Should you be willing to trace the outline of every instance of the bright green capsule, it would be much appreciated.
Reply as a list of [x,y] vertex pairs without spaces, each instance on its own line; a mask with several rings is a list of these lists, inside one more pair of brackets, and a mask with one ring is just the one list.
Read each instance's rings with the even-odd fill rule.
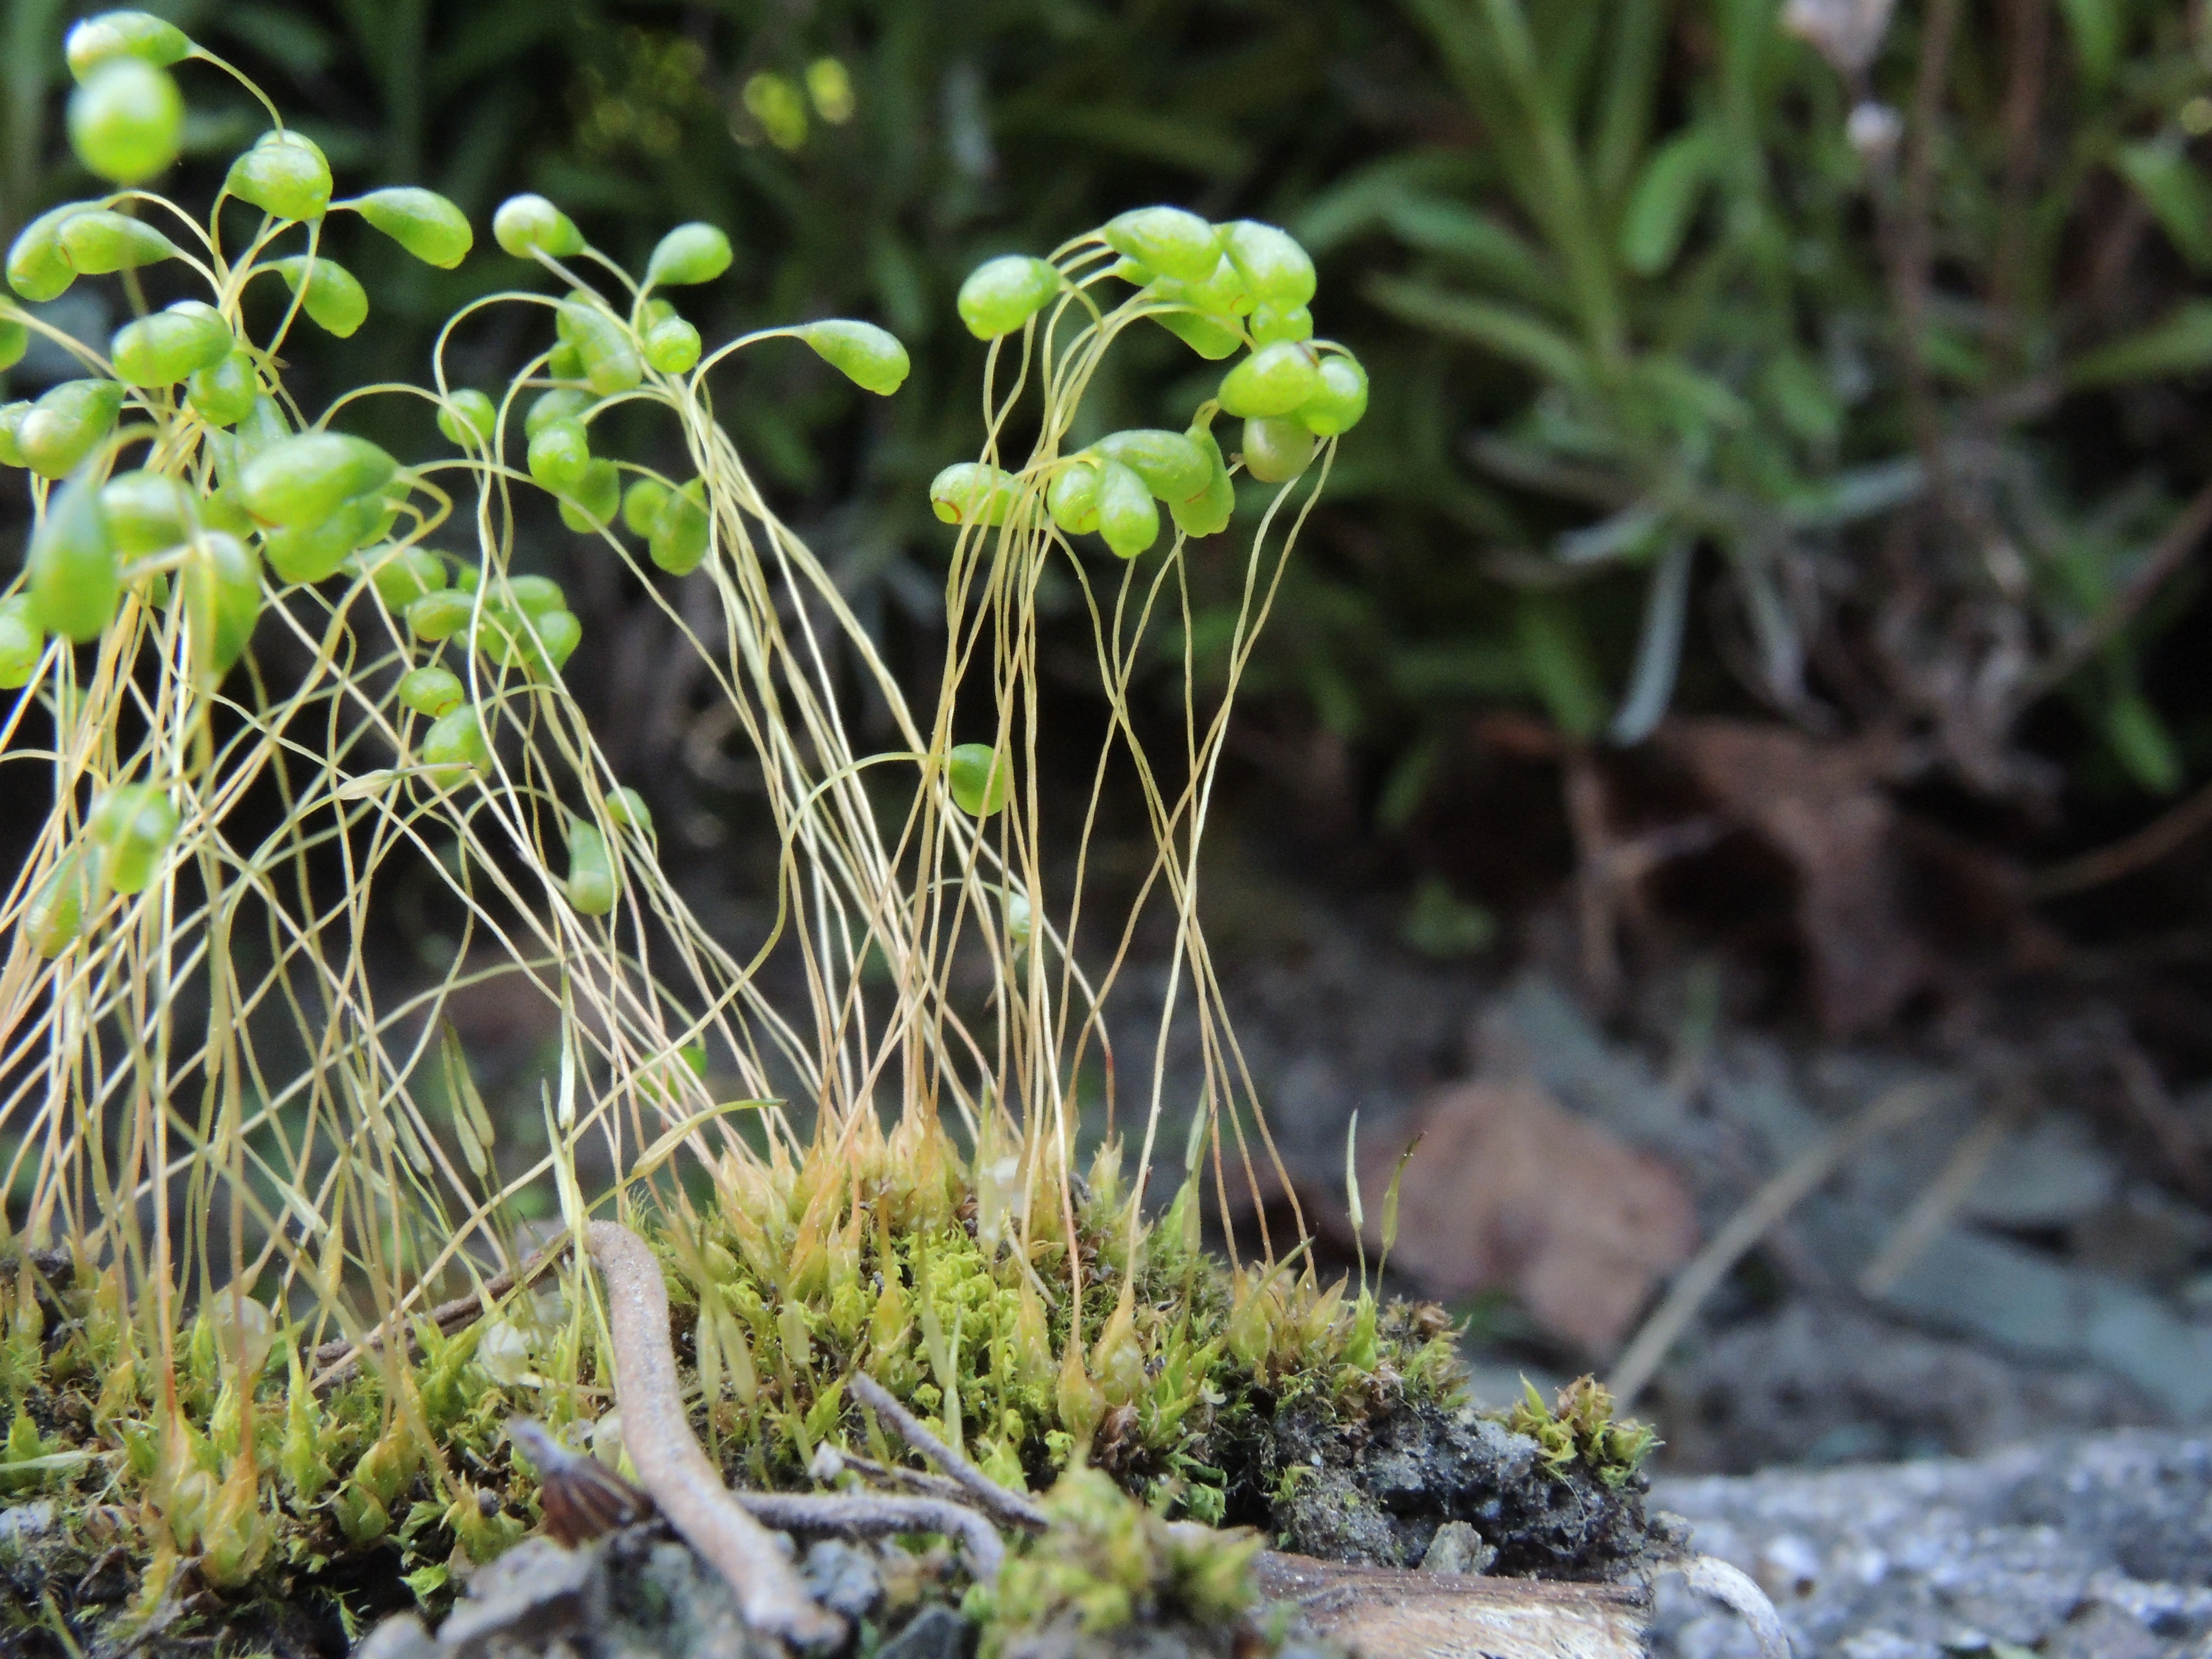
[[28,349],[29,330],[24,323],[12,319],[0,318],[0,372],[10,368],[21,360]]
[[633,788],[623,787],[611,792],[605,799],[605,811],[609,820],[619,828],[628,829],[649,836],[653,830],[653,818],[649,808],[641,795]]
[[383,489],[395,477],[398,465],[390,455],[368,441],[333,431],[313,431],[281,438],[259,451],[243,467],[239,494],[244,505],[258,520],[289,526],[319,523],[347,502]]
[[1161,275],[1183,282],[1204,282],[1212,275],[1221,255],[1221,233],[1197,215],[1171,206],[1155,206],[1128,210],[1104,225],[1101,234],[1110,247]]
[[583,380],[585,372],[580,353],[574,343],[562,340],[548,355],[546,361],[546,374],[552,380],[563,382],[579,382]]
[[538,250],[555,258],[567,258],[580,252],[585,245],[580,233],[572,221],[540,194],[522,194],[507,198],[495,212],[493,222],[494,237],[499,246],[514,257],[527,258]]
[[1364,369],[1352,356],[1332,354],[1320,360],[1317,389],[1297,411],[1297,418],[1309,431],[1322,436],[1333,436],[1349,430],[1363,417],[1368,404],[1369,383]]
[[654,323],[647,332],[643,343],[645,361],[654,371],[665,374],[684,374],[696,366],[702,354],[702,342],[697,329],[682,318],[670,318]]
[[23,927],[42,958],[52,960],[64,950],[81,933],[86,913],[97,901],[94,872],[98,860],[74,849],[64,857],[23,912]]
[[117,380],[87,379],[63,382],[49,389],[35,403],[17,428],[17,442],[30,469],[48,478],[64,478],[106,440],[115,426],[125,390]]
[[156,228],[127,215],[101,208],[71,211],[59,221],[55,234],[59,251],[76,276],[106,275],[138,268],[177,256],[179,248]]
[[270,130],[261,134],[252,147],[234,159],[225,180],[226,191],[279,219],[301,222],[319,222],[326,214],[331,193],[331,177],[327,161],[319,145],[294,130]]
[[589,464],[580,483],[559,498],[559,516],[568,529],[582,535],[602,530],[613,521],[621,507],[622,489],[619,473],[613,460],[595,457]]
[[1221,410],[1232,416],[1248,418],[1267,418],[1291,414],[1306,402],[1320,386],[1316,356],[1308,348],[1297,343],[1279,342],[1261,347],[1230,371],[1223,379],[1218,396]]
[[21,427],[36,405],[27,400],[18,400],[0,407],[0,465],[26,468],[28,463],[21,443]]
[[571,906],[582,915],[605,915],[615,907],[616,878],[605,839],[595,825],[573,816],[568,819],[566,834],[569,866],[567,890]]
[[118,378],[128,386],[157,387],[174,384],[201,370],[211,368],[230,356],[236,342],[229,325],[216,308],[200,301],[183,299],[163,310],[127,324],[112,338],[111,357]]
[[1097,531],[1099,523],[1098,491],[1100,478],[1097,464],[1079,459],[1055,475],[1047,490],[1047,507],[1054,523],[1066,534],[1083,534]]
[[732,251],[727,237],[719,228],[695,221],[675,227],[659,240],[649,259],[645,279],[647,288],[698,284],[714,280],[726,271],[732,261]]
[[527,653],[534,667],[541,653],[544,663],[557,674],[581,641],[581,621],[565,610],[550,611],[531,618],[530,627],[537,635],[537,647]]
[[227,489],[218,489],[200,499],[198,507],[198,515],[202,527],[241,537],[252,534],[257,527],[252,519],[238,503],[234,496]]
[[541,486],[557,494],[573,489],[581,483],[592,460],[587,435],[581,422],[565,418],[550,423],[529,439],[526,459],[529,473]]
[[471,593],[457,588],[434,592],[411,601],[406,607],[405,620],[414,635],[427,641],[444,641],[468,626],[475,608]]
[[179,62],[192,50],[191,40],[169,21],[143,10],[114,10],[83,19],[70,29],[64,53],[73,78],[82,83],[100,66],[117,57],[134,57],[161,68]]
[[168,71],[142,58],[120,55],[96,66],[71,93],[67,111],[68,131],[75,155],[94,174],[121,186],[137,185],[163,172],[175,161],[180,147],[184,115],[183,99]]
[[1255,302],[1288,310],[1308,306],[1316,290],[1316,277],[1311,258],[1296,240],[1278,228],[1252,220],[1239,220],[1223,227],[1227,255],[1236,264]]
[[0,603],[0,690],[14,690],[27,684],[33,678],[44,652],[45,636],[27,594],[20,594]]
[[965,462],[945,466],[933,480],[928,492],[933,513],[941,521],[951,524],[963,523],[994,526],[1004,525],[1014,507],[1018,492],[1014,479],[1002,470],[984,463]]
[[211,427],[228,427],[243,419],[251,410],[261,390],[252,356],[242,349],[232,349],[218,362],[194,372],[186,381],[186,398],[191,407]]
[[191,498],[183,482],[173,477],[141,470],[113,476],[100,489],[100,501],[111,539],[120,555],[136,556],[155,553],[185,542],[191,532],[193,519]]
[[1317,441],[1310,431],[1295,418],[1278,416],[1247,420],[1243,432],[1243,458],[1247,471],[1254,479],[1265,483],[1286,483],[1302,475],[1313,459]]
[[656,566],[672,575],[684,576],[697,568],[710,550],[710,526],[702,481],[696,479],[678,489],[667,493],[654,515],[647,540],[648,556]]
[[651,535],[657,515],[671,493],[665,486],[654,478],[640,477],[629,485],[623,496],[622,514],[624,526],[634,533],[642,537]]
[[264,596],[260,562],[253,550],[234,535],[210,531],[196,538],[179,574],[193,659],[218,677],[229,669],[246,651],[261,612]]
[[1217,534],[1227,527],[1237,507],[1234,486],[1209,424],[1194,424],[1186,435],[1207,457],[1209,477],[1206,489],[1182,501],[1170,502],[1170,515],[1178,529],[1187,536],[1196,538]]
[[402,677],[396,690],[398,701],[406,708],[421,715],[435,719],[459,708],[466,694],[460,678],[443,666],[433,665],[416,667]]
[[1211,477],[1211,465],[1204,452],[1184,434],[1160,429],[1130,429],[1109,434],[1091,447],[1096,453],[1108,459],[1119,462],[1134,471],[1158,498],[1171,502],[1187,500],[1205,489]]
[[107,888],[127,896],[142,891],[150,884],[160,859],[176,836],[180,821],[176,809],[166,793],[150,783],[112,787],[96,802],[88,818],[88,835],[102,851],[101,872]]
[[864,389],[886,397],[897,391],[907,377],[911,365],[907,349],[891,333],[874,325],[850,319],[826,319],[801,326],[794,331],[817,354]]
[[270,568],[286,583],[307,584],[323,580],[342,570],[352,552],[380,538],[392,521],[391,504],[381,495],[368,494],[343,502],[321,520],[308,524],[280,526],[264,534],[262,550]]
[[1284,308],[1264,303],[1252,310],[1246,325],[1255,344],[1265,345],[1279,341],[1304,342],[1313,337],[1314,324],[1310,311],[1304,306]]
[[402,611],[425,595],[438,592],[447,585],[447,564],[429,550],[413,546],[392,546],[360,556],[353,562],[367,575],[385,606],[396,612]]
[[1105,459],[1100,463],[1098,500],[1100,532],[1116,556],[1127,559],[1137,557],[1152,547],[1158,537],[1160,520],[1153,494],[1136,472],[1119,462]]
[[423,735],[419,753],[424,766],[442,771],[451,769],[489,769],[493,760],[478,708],[467,702],[437,719]]
[[534,437],[551,423],[561,421],[580,421],[586,412],[593,407],[597,400],[582,390],[570,387],[558,387],[541,394],[532,401],[525,415],[524,428],[526,438]]
[[971,817],[987,817],[1004,809],[1010,794],[1011,772],[988,744],[967,744],[954,746],[947,755],[946,771],[947,784],[957,807]]
[[65,291],[78,274],[60,245],[59,230],[65,221],[79,213],[100,210],[96,204],[73,203],[62,204],[33,219],[11,243],[6,261],[6,274],[9,285],[21,298],[35,303],[52,300]]
[[449,269],[458,265],[473,246],[473,234],[465,216],[455,204],[434,191],[415,186],[398,186],[373,191],[349,204],[371,226],[392,238],[414,257],[436,268]]
[[437,410],[436,422],[439,430],[449,441],[463,448],[488,448],[496,424],[496,408],[489,395],[480,390],[465,388],[453,392]]
[[350,272],[326,257],[301,255],[275,261],[273,266],[294,294],[301,295],[300,307],[325,331],[341,339],[353,335],[366,319],[370,306],[364,288]]
[[626,327],[605,310],[580,301],[563,301],[556,311],[567,321],[568,338],[576,348],[589,389],[602,397],[610,396],[636,387],[642,380],[644,368],[635,343]]
[[1048,261],[1029,256],[1009,254],[989,259],[973,270],[961,285],[956,302],[958,313],[972,335],[988,340],[1013,332],[1052,301],[1062,287],[1061,273]]
[[1222,322],[1187,311],[1173,310],[1153,313],[1152,319],[1189,346],[1197,355],[1208,361],[1220,361],[1235,354],[1244,343],[1236,329]]
[[526,615],[537,616],[566,609],[565,594],[557,581],[542,575],[522,574],[510,577],[507,580],[507,607]]

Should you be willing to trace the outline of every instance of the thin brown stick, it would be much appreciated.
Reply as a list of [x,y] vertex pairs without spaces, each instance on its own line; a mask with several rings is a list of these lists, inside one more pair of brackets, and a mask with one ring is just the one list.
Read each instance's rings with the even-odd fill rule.
[[2045,868],[2027,877],[2024,894],[2032,902],[2041,902],[2097,888],[2163,859],[2212,823],[2212,783],[2120,841]]
[[618,1223],[589,1223],[584,1244],[605,1280],[618,1402],[623,1413],[625,1446],[646,1490],[676,1530],[731,1583],[750,1626],[806,1647],[835,1646],[845,1638],[845,1621],[812,1601],[768,1530],[723,1483],[690,1428],[673,1359],[665,1282],[659,1262],[641,1239]]
[[2025,684],[2023,703],[2033,701],[2057,686],[2111,641],[2186,562],[2212,527],[2212,483],[2208,483],[2188,502],[2119,594],[2099,614],[2068,636]]
[[981,1510],[1006,1523],[1042,1531],[1049,1519],[1036,1502],[995,1482],[933,1434],[879,1383],[866,1373],[856,1371],[851,1380],[851,1392],[860,1402],[885,1419],[908,1443],[935,1461]]
[[2015,1127],[2017,1110],[2008,1103],[1988,1110],[1957,1146],[1933,1182],[1921,1192],[1856,1281],[1860,1293],[1870,1298],[1885,1294],[1925,1250],[1965,1202],[1988,1165]]
[[[572,1240],[565,1231],[535,1252],[519,1269],[504,1271],[486,1282],[481,1290],[435,1306],[425,1316],[444,1335],[474,1321],[515,1288],[536,1283],[565,1258]],[[397,1310],[357,1341],[341,1338],[319,1346],[312,1358],[322,1369],[313,1380],[312,1391],[319,1395],[353,1374],[365,1354],[382,1346],[404,1313]],[[404,1353],[411,1358],[417,1340],[411,1327],[401,1327]]]

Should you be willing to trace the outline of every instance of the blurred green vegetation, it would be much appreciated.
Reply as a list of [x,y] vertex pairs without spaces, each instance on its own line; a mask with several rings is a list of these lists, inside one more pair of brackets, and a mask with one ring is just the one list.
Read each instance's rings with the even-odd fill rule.
[[[1764,708],[1820,732],[1881,729],[1919,738],[1928,769],[1995,800],[2045,795],[2062,771],[2094,793],[2154,799],[2212,767],[2212,705],[2177,627],[2202,632],[2185,506],[2211,475],[2212,27],[2203,0],[1911,0],[1891,20],[1870,0],[734,0],[683,6],[588,0],[338,0],[319,4],[184,3],[159,7],[303,111],[347,187],[422,181],[453,198],[481,228],[504,193],[542,190],[626,260],[685,217],[722,224],[739,252],[696,319],[709,336],[817,314],[873,316],[908,342],[916,370],[903,395],[873,408],[798,350],[744,369],[727,415],[749,456],[885,635],[932,635],[944,534],[925,510],[925,480],[978,434],[977,346],[956,323],[951,295],[972,265],[1152,199],[1286,223],[1315,249],[1338,307],[1317,320],[1371,366],[1376,402],[1340,462],[1246,693],[1272,705],[1260,725],[1322,733],[1361,757],[1360,810],[1385,831],[1412,820],[1470,711],[1504,702],[1539,710],[1572,742],[1639,739],[1669,708]],[[12,0],[0,73],[0,222],[89,191],[59,137],[59,37],[78,7]],[[367,234],[340,252],[387,301],[353,340],[313,343],[331,381],[419,376],[436,318],[515,274],[495,253],[436,273]],[[1088,405],[1102,428],[1161,419],[1206,371],[1164,333]],[[211,77],[196,87],[189,166],[212,182],[261,121]],[[1207,592],[1201,558],[1198,647],[1233,595]],[[489,367],[514,344],[471,340]]]

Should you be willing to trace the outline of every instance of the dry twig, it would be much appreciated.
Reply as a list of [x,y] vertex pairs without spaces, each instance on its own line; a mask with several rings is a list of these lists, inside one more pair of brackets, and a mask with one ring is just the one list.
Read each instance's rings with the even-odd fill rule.
[[871,1376],[857,1371],[852,1378],[851,1391],[863,1404],[885,1419],[908,1443],[935,1461],[981,1509],[1006,1523],[1042,1531],[1049,1522],[1042,1509],[1025,1494],[1018,1494],[993,1480],[929,1431]]

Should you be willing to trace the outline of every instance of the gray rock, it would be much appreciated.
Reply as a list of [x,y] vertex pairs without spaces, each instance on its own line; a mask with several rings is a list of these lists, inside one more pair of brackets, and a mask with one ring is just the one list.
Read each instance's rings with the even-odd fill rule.
[[2083,1219],[2110,1201],[2118,1185],[2118,1168],[2112,1155],[2096,1144],[2085,1121],[2076,1115],[2046,1114],[2008,1139],[1998,1148],[1967,1195],[1961,1211],[1974,1219],[1998,1226],[2021,1228],[2063,1226]]
[[439,1643],[448,1655],[476,1654],[497,1639],[525,1645],[542,1644],[603,1621],[606,1603],[606,1583],[599,1550],[569,1551],[544,1536],[526,1539],[472,1576],[463,1595],[439,1629]]
[[872,1611],[883,1595],[882,1577],[872,1553],[836,1539],[818,1540],[806,1550],[799,1574],[812,1599],[849,1620],[860,1620]]
[[437,1639],[429,1633],[420,1617],[412,1612],[404,1612],[386,1617],[371,1630],[355,1650],[355,1659],[436,1659],[441,1650]]
[[1419,1564],[1419,1570],[1426,1573],[1459,1575],[1480,1574],[1488,1571],[1498,1558],[1498,1548],[1486,1542],[1470,1522],[1451,1520],[1438,1528]]
[[949,1607],[935,1604],[923,1607],[895,1638],[880,1648],[877,1659],[964,1659],[975,1630],[969,1620]]

